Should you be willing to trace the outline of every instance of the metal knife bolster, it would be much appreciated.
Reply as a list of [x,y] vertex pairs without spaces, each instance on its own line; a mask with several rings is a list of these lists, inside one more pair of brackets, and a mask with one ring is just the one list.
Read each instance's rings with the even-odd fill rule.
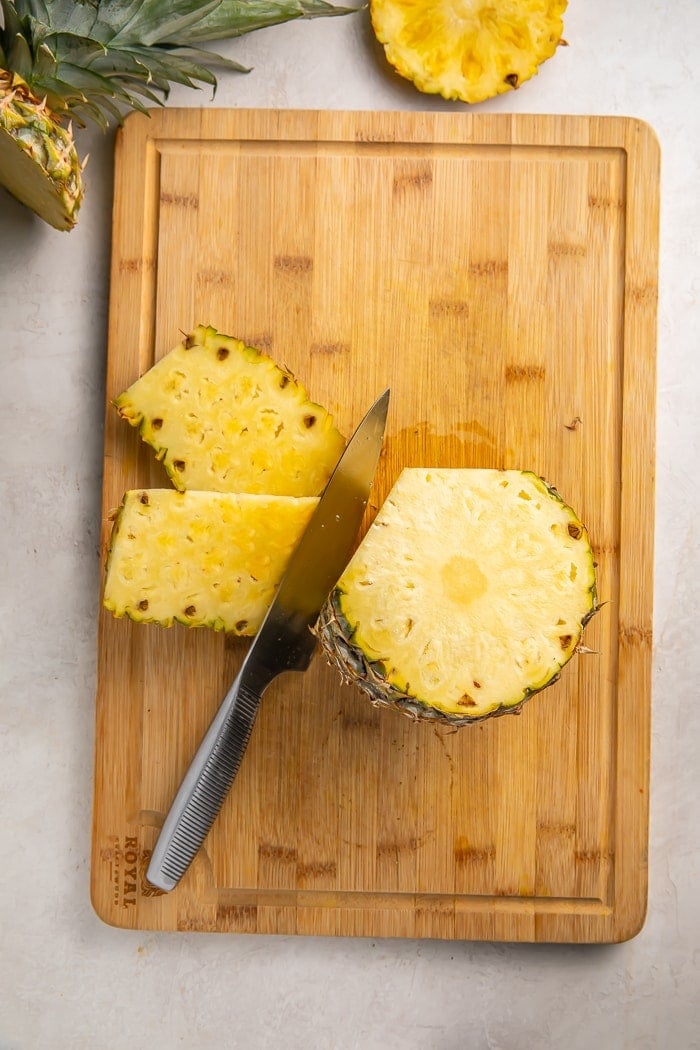
[[382,444],[389,399],[388,390],[367,413],[348,444],[293,555],[271,605],[236,678],[221,705],[189,767],[167,815],[149,863],[147,879],[155,887],[168,891],[176,887],[196,854],[218,814],[240,766],[265,688],[281,673],[292,670],[306,670],[316,645],[311,629],[326,598],[345,567],[363,515]]

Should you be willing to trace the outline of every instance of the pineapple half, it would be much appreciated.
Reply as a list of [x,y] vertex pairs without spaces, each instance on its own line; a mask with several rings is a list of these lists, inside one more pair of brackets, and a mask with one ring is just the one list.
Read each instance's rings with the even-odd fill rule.
[[375,703],[390,705],[416,718],[435,719],[457,726],[519,709],[530,696],[554,682],[579,645],[584,626],[596,608],[594,560],[586,530],[574,512],[551,487],[533,473],[514,470],[408,468],[403,470],[323,609],[316,631],[331,661]]
[[370,7],[373,28],[390,64],[421,91],[471,103],[479,102],[515,88],[538,72],[539,66],[554,54],[561,41],[563,28],[562,17],[568,0],[401,0],[371,0]]
[[126,491],[121,507],[115,512],[107,561],[103,603],[116,617],[129,616],[133,621],[171,626],[175,621],[191,627],[203,626],[246,637],[257,632],[292,552],[317,505],[317,497],[300,498],[202,492],[181,493],[169,488]]
[[344,448],[344,441],[327,410],[309,400],[305,388],[263,353],[241,341],[200,325],[114,401],[120,416],[139,429],[142,439],[154,448],[176,488],[299,496],[319,495]]

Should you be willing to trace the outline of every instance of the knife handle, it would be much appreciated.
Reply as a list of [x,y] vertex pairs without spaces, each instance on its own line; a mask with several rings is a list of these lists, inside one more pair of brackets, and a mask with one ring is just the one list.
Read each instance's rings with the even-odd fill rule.
[[152,854],[146,876],[149,884],[169,892],[178,884],[203,842],[219,812],[240,766],[255,720],[263,691],[268,681],[248,683],[242,669],[221,704],[186,773],[167,815]]

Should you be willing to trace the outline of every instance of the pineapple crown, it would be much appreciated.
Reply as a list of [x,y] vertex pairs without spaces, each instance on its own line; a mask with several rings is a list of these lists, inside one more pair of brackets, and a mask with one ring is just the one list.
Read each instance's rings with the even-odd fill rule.
[[213,64],[246,73],[246,68],[235,62],[197,46],[206,42],[239,36],[259,28],[295,19],[345,14],[357,9],[336,6],[323,0],[0,0],[4,28],[0,26],[0,68],[21,77],[36,96],[43,98],[54,113],[83,125],[87,117],[105,129],[112,119],[121,123],[124,108],[146,112],[148,103],[162,104],[172,82],[195,87],[198,81],[216,87],[216,78],[209,67]]

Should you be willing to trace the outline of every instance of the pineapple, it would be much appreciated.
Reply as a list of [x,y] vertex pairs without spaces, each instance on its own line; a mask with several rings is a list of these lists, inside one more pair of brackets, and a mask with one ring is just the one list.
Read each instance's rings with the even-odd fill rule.
[[583,628],[596,608],[594,561],[586,530],[574,512],[555,491],[533,473],[517,471],[407,468],[402,472],[324,607],[316,630],[331,661],[375,703],[390,705],[416,718],[435,719],[458,726],[519,709],[530,696],[553,683],[579,646]]
[[120,416],[139,429],[143,439],[154,448],[176,488],[296,496],[315,496],[321,492],[345,445],[327,410],[308,400],[307,392],[291,375],[258,350],[237,339],[220,334],[213,328],[200,325],[114,401]]
[[257,29],[295,19],[347,14],[354,9],[335,6],[323,0],[11,0],[0,1],[0,183],[48,223],[64,231],[75,225],[84,193],[80,161],[73,142],[70,120],[82,126],[87,117],[105,129],[111,120],[120,121],[125,109],[146,110],[146,103],[161,104],[173,81],[193,88],[196,82],[217,86],[210,67],[214,64],[245,73],[244,67],[198,47],[202,43],[245,34]]
[[377,38],[383,44],[388,61],[404,77],[412,81],[420,91],[470,103],[476,103],[515,88],[538,72],[539,65],[552,56],[562,40],[562,16],[568,0],[438,0],[437,4],[424,0],[370,0],[372,24]]
[[315,497],[300,498],[202,492],[181,493],[169,488],[126,491],[121,507],[115,512],[106,570],[103,605],[116,616],[170,627],[175,621],[191,627],[202,626],[246,636],[254,635],[260,626],[290,556],[319,500]]
[[72,131],[56,122],[48,111],[45,100],[39,101],[20,77],[0,69],[0,179],[13,196],[37,210],[50,225],[63,230],[71,228],[75,223],[82,196],[82,166],[75,148]]

